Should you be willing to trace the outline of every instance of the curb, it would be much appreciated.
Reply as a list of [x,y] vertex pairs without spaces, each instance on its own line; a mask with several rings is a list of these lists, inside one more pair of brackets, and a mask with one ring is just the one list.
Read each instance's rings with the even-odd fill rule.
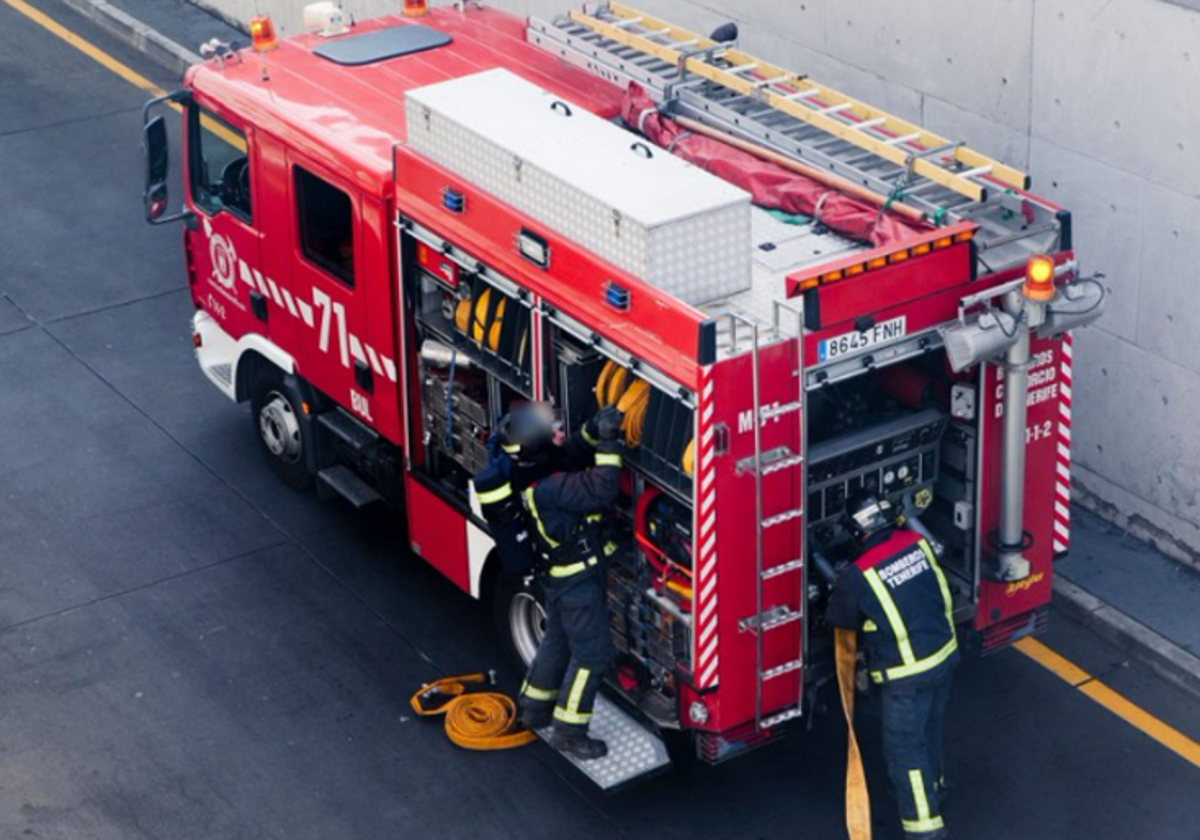
[[1200,658],[1066,579],[1056,575],[1053,585],[1056,606],[1063,612],[1110,641],[1120,645],[1164,679],[1195,696],[1200,698]]
[[112,34],[131,45],[154,61],[182,77],[187,68],[202,61],[201,57],[104,0],[62,0],[66,5],[85,16]]

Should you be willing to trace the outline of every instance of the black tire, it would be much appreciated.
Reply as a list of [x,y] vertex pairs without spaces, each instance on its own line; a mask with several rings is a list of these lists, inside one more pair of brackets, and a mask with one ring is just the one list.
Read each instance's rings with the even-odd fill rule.
[[253,429],[261,450],[277,476],[286,484],[296,489],[306,489],[314,483],[311,465],[312,447],[312,423],[302,410],[303,401],[293,376],[262,371],[256,378],[251,394],[251,418]]
[[536,579],[502,573],[497,575],[491,598],[494,625],[502,646],[511,663],[522,673],[528,669],[544,629],[543,594]]

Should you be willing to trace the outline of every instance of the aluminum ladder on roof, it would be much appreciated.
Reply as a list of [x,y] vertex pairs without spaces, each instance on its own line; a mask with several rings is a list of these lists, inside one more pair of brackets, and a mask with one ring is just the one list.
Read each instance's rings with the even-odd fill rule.
[[550,23],[531,17],[526,38],[533,44],[599,76],[622,85],[635,80],[672,113],[693,119],[717,130],[824,171],[923,213],[927,220],[938,225],[969,218],[981,223],[979,242],[986,247],[990,239],[999,245],[1060,229],[1054,213],[1011,193],[1011,188],[1028,189],[1029,177],[1016,169],[814,81],[748,55],[727,44],[672,25],[617,3],[604,4],[592,14],[573,12]]
[[[759,324],[738,315],[731,315],[735,346],[737,342],[737,323],[743,324],[750,329],[754,455],[737,463],[738,473],[753,475],[757,529],[755,535],[755,613],[739,621],[739,631],[752,633],[755,638],[755,719],[758,730],[768,729],[803,714],[804,667],[807,660],[807,564],[805,559],[807,530],[804,513],[807,496],[807,450],[804,424],[805,384],[803,357],[803,314],[782,302],[776,302],[773,311],[773,335],[783,338],[780,320],[784,312],[795,319],[793,338],[784,338],[794,346],[796,397],[794,401],[768,407],[762,405],[761,355],[762,345]],[[766,514],[763,484],[764,476],[783,471],[794,474],[795,507]],[[796,528],[797,556],[767,565],[764,549],[764,533],[778,527]],[[795,422],[794,444],[763,452],[762,431],[767,422],[793,415]],[[796,679],[796,701],[792,704],[766,712],[764,708],[765,684],[779,679]],[[780,633],[797,634],[793,653],[779,661],[767,662],[764,649],[766,636]],[[794,582],[784,603],[765,605],[767,582],[780,577],[791,578]]]

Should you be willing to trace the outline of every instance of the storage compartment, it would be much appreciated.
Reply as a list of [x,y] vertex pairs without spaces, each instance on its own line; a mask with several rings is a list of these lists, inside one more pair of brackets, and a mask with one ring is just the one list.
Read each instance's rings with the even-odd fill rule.
[[665,725],[677,725],[677,670],[689,670],[692,590],[691,479],[683,473],[682,458],[692,433],[693,411],[643,378],[557,326],[550,325],[545,345],[552,351],[546,362],[546,394],[562,412],[566,429],[574,435],[603,405],[617,405],[625,412],[624,459],[628,469],[621,499],[611,517],[621,549],[612,557],[607,579],[608,603],[614,643],[619,653],[616,686],[651,718]]
[[[413,90],[405,95],[408,144],[416,151],[581,246],[684,302],[698,305],[749,289],[751,276],[750,194],[661,150],[650,148],[636,136],[500,68]],[[553,244],[547,261],[553,272]]]
[[469,499],[469,480],[488,463],[487,441],[496,423],[515,401],[531,397],[532,319],[530,309],[515,287],[481,266],[472,272],[421,241],[410,241],[407,280],[413,287],[413,323],[418,351],[416,399],[421,403],[418,413],[422,446],[413,456],[419,471],[436,482],[443,491],[465,504]]
[[843,523],[846,500],[863,488],[887,497],[914,528],[926,530],[940,549],[944,569],[972,584],[976,578],[975,511],[976,430],[974,418],[968,421],[951,418],[948,401],[949,381],[941,354],[932,354],[922,359],[898,364],[812,390],[808,394],[808,491],[807,510],[810,550],[833,562],[851,557],[851,538]]

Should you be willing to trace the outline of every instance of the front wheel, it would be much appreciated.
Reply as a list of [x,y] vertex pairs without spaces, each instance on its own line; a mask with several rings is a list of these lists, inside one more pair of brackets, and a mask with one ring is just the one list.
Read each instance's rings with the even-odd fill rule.
[[260,375],[251,396],[251,417],[260,445],[274,472],[288,485],[298,490],[312,485],[312,476],[309,466],[309,449],[311,445],[311,427],[308,419],[302,412],[303,401],[290,376],[278,375]]
[[513,663],[523,670],[531,664],[545,633],[545,612],[542,603],[542,590],[535,578],[516,575],[501,575],[493,590],[492,602],[493,616],[497,633]]

